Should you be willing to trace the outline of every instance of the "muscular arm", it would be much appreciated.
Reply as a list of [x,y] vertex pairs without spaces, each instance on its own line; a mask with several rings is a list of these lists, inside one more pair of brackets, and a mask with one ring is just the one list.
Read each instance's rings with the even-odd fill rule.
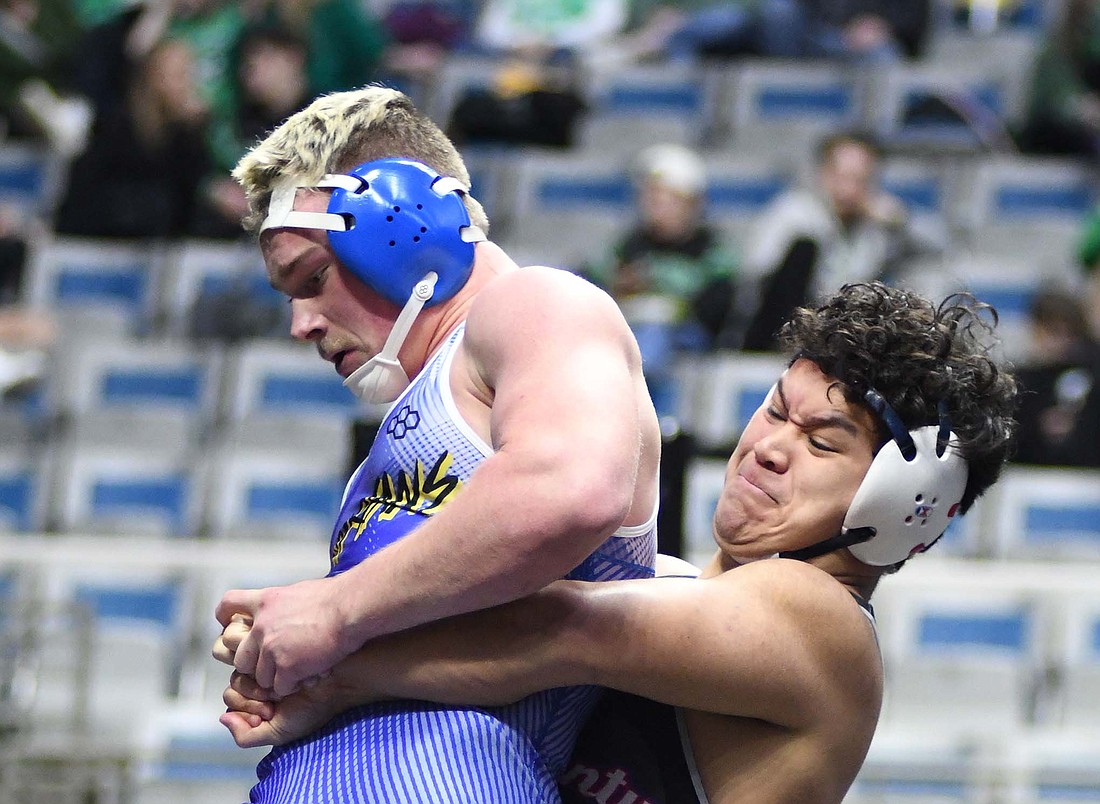
[[[338,669],[337,682],[353,690],[363,677],[381,696],[427,698],[449,703],[504,704],[541,689],[580,684],[608,686],[678,706],[763,719],[789,726],[798,725],[822,690],[822,672],[848,677],[859,658],[877,658],[870,629],[849,595],[839,584],[813,568],[790,561],[748,565],[710,580],[671,578],[606,583],[560,582],[513,604],[438,623],[370,645]],[[854,661],[850,647],[861,647]]]
[[605,583],[559,582],[523,600],[388,637],[371,644],[344,660],[317,691],[314,706],[328,709],[329,715],[355,704],[389,696],[481,705],[504,704],[541,689],[580,684],[604,685],[682,707],[758,719],[795,730],[845,711],[858,699],[860,711],[880,694],[879,657],[871,629],[846,590],[821,572],[798,562],[780,560],[750,564],[706,581],[675,578]]
[[463,490],[441,512],[391,548],[357,568],[355,611],[351,624],[358,642],[442,617],[499,604],[532,593],[569,571],[622,524],[633,499],[643,428],[639,406],[640,359],[628,329],[611,299],[590,285],[564,272],[530,268],[500,278],[480,294],[467,322],[466,347],[480,378],[492,393],[490,428],[495,452],[477,468]]
[[[660,442],[651,406],[646,408],[638,349],[614,302],[600,290],[563,271],[529,268],[500,276],[481,291],[470,311],[464,342],[471,381],[482,388],[491,406],[489,428],[495,452],[476,469],[460,494],[413,532],[336,578],[251,593],[229,593],[219,607],[218,616],[224,625],[235,611],[255,616],[255,628],[237,655],[237,668],[285,695],[306,677],[320,673],[370,639],[444,617],[496,605],[532,593],[570,570],[622,524],[633,502],[641,450]],[[265,607],[279,615],[265,617]]]

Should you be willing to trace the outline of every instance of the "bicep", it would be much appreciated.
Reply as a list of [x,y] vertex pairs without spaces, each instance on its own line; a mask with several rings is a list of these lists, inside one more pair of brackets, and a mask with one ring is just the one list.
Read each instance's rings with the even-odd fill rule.
[[514,283],[516,290],[504,303],[497,299],[487,299],[488,315],[472,316],[467,328],[472,356],[493,394],[490,422],[494,448],[500,452],[519,451],[531,456],[542,454],[567,466],[581,462],[607,473],[625,470],[637,455],[640,422],[639,415],[640,359],[631,334],[612,299],[576,277],[551,277],[548,282]]
[[779,599],[753,582],[742,585],[721,578],[705,580],[669,578],[593,585],[587,590],[584,667],[585,680],[676,706],[792,724],[798,722],[819,686],[820,652],[807,633],[812,627],[798,621]]

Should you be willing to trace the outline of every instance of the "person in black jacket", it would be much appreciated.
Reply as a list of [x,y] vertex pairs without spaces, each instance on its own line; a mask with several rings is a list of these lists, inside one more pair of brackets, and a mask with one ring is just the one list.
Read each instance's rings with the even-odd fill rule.
[[193,59],[189,47],[179,40],[163,40],[141,59],[129,79],[122,102],[98,109],[87,149],[71,164],[66,190],[56,213],[55,228],[60,234],[120,238],[173,237],[189,233],[196,210],[197,190],[207,170],[208,159],[204,135],[208,112],[192,78]]
[[1028,464],[1085,467],[1100,467],[1100,346],[1090,331],[1083,306],[1076,295],[1060,289],[1044,289],[1034,296],[1029,312],[1034,353],[1031,360],[1018,369],[1017,376],[1022,389],[1017,417],[1020,425],[1015,462]]

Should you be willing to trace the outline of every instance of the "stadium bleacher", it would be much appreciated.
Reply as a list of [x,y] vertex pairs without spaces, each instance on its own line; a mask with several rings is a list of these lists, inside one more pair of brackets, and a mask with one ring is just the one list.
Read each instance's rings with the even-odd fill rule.
[[[242,794],[253,779],[256,752],[232,752],[217,719],[222,671],[209,657],[213,603],[224,588],[275,583],[324,574],[326,541],[352,455],[350,424],[379,411],[360,407],[312,350],[275,337],[220,344],[192,339],[190,314],[201,294],[238,280],[269,293],[251,244],[105,242],[50,236],[33,243],[25,301],[61,313],[63,345],[32,409],[15,400],[0,404],[0,731],[44,724],[17,752],[0,753],[0,787],[33,800],[124,802],[201,802]],[[940,291],[967,289],[1000,309],[1007,357],[1024,354],[1026,302],[1042,281],[1081,282],[1070,254],[1079,225],[1100,198],[1095,165],[990,152],[989,129],[923,127],[906,114],[922,93],[973,100],[1002,120],[1019,112],[1024,70],[1053,4],[1019,2],[1015,25],[985,34],[942,24],[924,60],[871,75],[825,63],[794,64],[752,59],[721,65],[634,68],[601,78],[575,151],[470,149],[474,189],[494,220],[494,236],[517,260],[577,268],[632,222],[630,159],[654,141],[678,141],[698,147],[711,165],[710,215],[734,245],[769,199],[805,174],[815,138],[840,126],[866,125],[895,146],[882,175],[942,252],[916,283]],[[875,596],[889,687],[880,732],[847,804],[1100,802],[1100,597],[1094,587],[1100,560],[1100,471],[1015,466],[931,554],[882,584]],[[682,359],[671,413],[706,451],[690,461],[685,477],[683,554],[699,563],[713,551],[709,514],[720,491],[728,449],[781,367],[772,356],[729,353]],[[60,180],[55,158],[37,148],[0,145],[0,198],[47,217]],[[455,54],[428,110],[442,121],[464,87],[486,81],[486,61]],[[142,724],[118,722],[124,709],[133,718],[135,695],[145,702]]]

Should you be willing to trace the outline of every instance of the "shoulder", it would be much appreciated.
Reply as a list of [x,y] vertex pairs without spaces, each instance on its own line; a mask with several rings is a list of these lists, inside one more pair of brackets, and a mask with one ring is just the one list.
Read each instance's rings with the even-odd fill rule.
[[713,580],[722,583],[735,584],[741,588],[746,588],[802,616],[816,610],[847,609],[849,603],[855,604],[852,595],[835,577],[806,562],[780,558],[773,558],[740,565],[717,576]]
[[712,579],[713,583],[730,585],[730,593],[755,604],[768,613],[767,618],[774,626],[794,637],[802,637],[805,645],[812,645],[818,661],[836,664],[839,673],[861,672],[867,661],[877,666],[879,659],[874,631],[852,593],[833,576],[805,562],[779,558],[754,562],[738,567]]
[[594,330],[604,335],[613,330],[625,335],[629,330],[616,303],[605,291],[586,279],[569,271],[542,266],[530,266],[507,271],[493,278],[480,289],[471,306],[467,323],[467,333],[476,340],[483,334],[494,338],[509,333],[516,338],[537,332],[544,337],[556,332],[573,337],[581,337]]
[[612,301],[607,293],[583,277],[564,269],[535,265],[521,267],[503,272],[488,282],[480,292],[475,305],[502,299],[512,302],[538,301],[545,305],[566,300]]
[[742,566],[718,576],[714,582],[738,583],[737,594],[744,603],[762,609],[768,628],[763,632],[788,648],[784,659],[789,666],[786,688],[793,701],[813,702],[827,722],[832,717],[859,720],[877,713],[879,707],[868,704],[882,700],[882,660],[874,627],[848,588],[831,575],[805,562],[783,559],[771,559]]

